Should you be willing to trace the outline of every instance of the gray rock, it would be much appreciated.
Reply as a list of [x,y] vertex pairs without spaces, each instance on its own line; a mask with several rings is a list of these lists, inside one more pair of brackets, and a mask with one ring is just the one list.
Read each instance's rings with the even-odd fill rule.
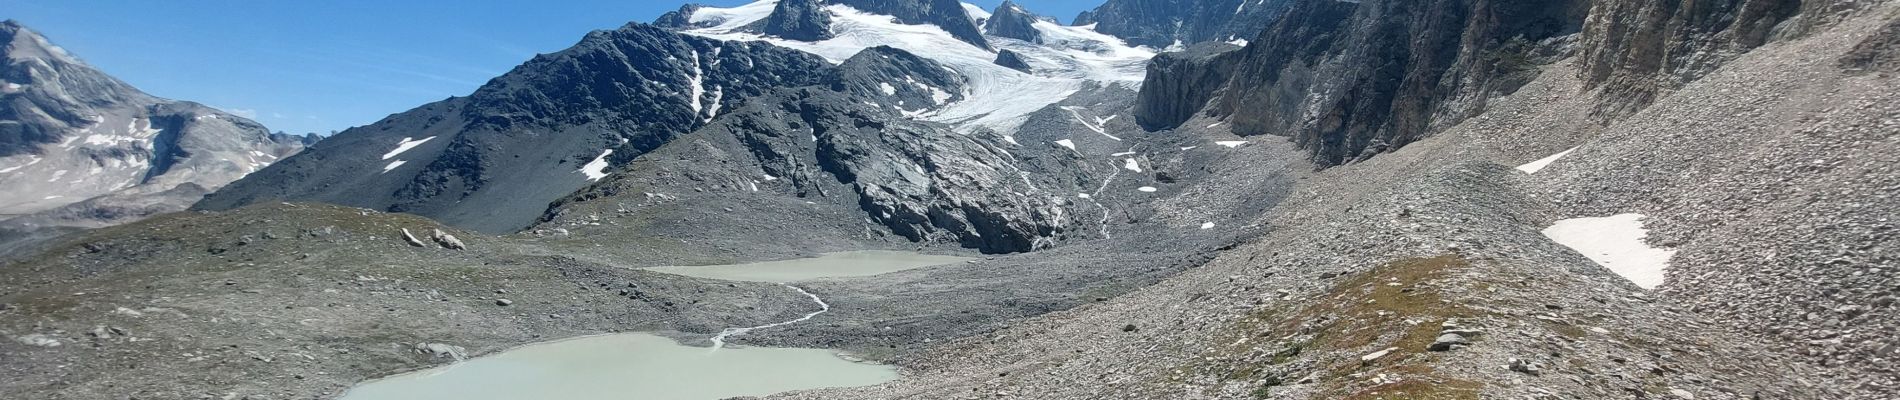
[[501,299],[496,299],[494,302],[495,305],[500,306],[509,306],[515,303],[514,301],[507,299],[503,298]]
[[414,236],[410,231],[405,228],[401,228],[402,237],[405,242],[414,247],[425,247],[426,245],[423,241]]
[[1533,363],[1517,358],[1511,358],[1507,360],[1507,368],[1512,371],[1535,376],[1541,375],[1541,369]]
[[1436,338],[1428,347],[1428,351],[1448,351],[1469,344],[1469,341],[1465,336],[1455,333],[1443,333]]
[[447,233],[440,229],[433,229],[431,235],[432,240],[443,248],[455,250],[462,250],[466,249],[466,245],[456,237]]
[[29,346],[48,347],[58,347],[64,344],[58,338],[48,335],[35,333],[19,336],[15,338],[18,342]]

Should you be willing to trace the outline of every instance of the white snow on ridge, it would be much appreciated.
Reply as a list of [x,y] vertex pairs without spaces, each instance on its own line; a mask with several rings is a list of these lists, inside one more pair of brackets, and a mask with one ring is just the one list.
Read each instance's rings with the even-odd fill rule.
[[1573,147],[1550,156],[1521,165],[1515,168],[1528,174],[1534,174],[1567,155],[1576,150],[1579,147]]
[[715,26],[705,29],[726,31],[733,30],[763,19],[769,16],[776,6],[777,0],[765,0],[729,8],[702,7],[692,13],[688,21],[693,24],[714,23]]
[[[996,54],[957,39],[935,25],[909,25],[897,23],[892,17],[866,13],[844,5],[829,5],[825,10],[833,16],[833,39],[816,42],[804,42],[764,36],[739,29],[769,15],[775,2],[767,0],[732,8],[702,8],[693,15],[694,22],[719,21],[716,26],[689,30],[684,33],[722,40],[762,41],[815,54],[838,64],[868,47],[889,45],[941,63],[968,79],[962,100],[913,116],[954,125],[958,132],[967,134],[987,129],[1008,137],[1018,129],[1030,113],[1056,103],[1081,90],[1089,82],[1137,87],[1144,76],[1146,63],[1155,53],[1150,49],[1129,46],[1119,39],[1092,31],[1086,27],[1070,27],[1044,21],[1033,26],[1043,33],[1047,46],[1009,39],[991,38],[994,48],[1011,50],[1040,63],[1059,65],[1032,75],[992,64]],[[932,93],[932,98],[947,100],[951,93]]]
[[606,149],[598,156],[581,167],[577,172],[583,173],[591,181],[597,181],[609,175],[605,171],[609,164],[606,158],[614,151],[611,149]]
[[413,140],[409,137],[405,137],[398,142],[397,147],[386,153],[381,157],[384,161],[399,155],[435,138],[435,135],[418,140]]
[[1644,214],[1625,213],[1602,218],[1581,218],[1561,220],[1541,232],[1551,240],[1574,250],[1602,266],[1645,289],[1652,289],[1663,283],[1669,260],[1677,250],[1651,247],[1644,241],[1648,233],[1643,224]]

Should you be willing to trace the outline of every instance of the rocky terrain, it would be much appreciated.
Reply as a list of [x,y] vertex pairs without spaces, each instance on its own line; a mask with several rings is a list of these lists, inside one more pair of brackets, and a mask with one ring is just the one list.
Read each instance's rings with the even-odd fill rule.
[[272,134],[256,122],[195,103],[163,99],[145,93],[94,68],[15,20],[0,22],[0,112],[0,188],[0,250],[29,245],[62,232],[124,223],[153,215],[184,210],[205,193],[302,150],[317,138]]
[[[1893,235],[1900,112],[1894,64],[1900,12],[1897,2],[1741,0],[1689,3],[1644,0],[1486,1],[1111,1],[1065,28],[1011,2],[991,13],[949,1],[778,1],[726,8],[686,6],[654,23],[592,33],[574,48],[534,59],[476,92],[353,129],[211,195],[198,210],[75,235],[0,268],[0,359],[0,398],[329,398],[362,380],[555,338],[624,331],[655,331],[698,346],[720,330],[808,313],[800,294],[774,285],[700,280],[635,269],[789,258],[840,250],[887,249],[973,256],[971,261],[886,274],[799,283],[830,305],[821,317],[728,339],[735,345],[821,347],[903,367],[905,377],[882,385],[778,394],[775,398],[1156,398],[1473,399],[1477,398],[1884,399],[1900,394]],[[1663,254],[1665,280],[1651,289],[1606,255],[1555,239],[1548,229],[1565,220],[1637,214],[1637,236],[1599,235]],[[1178,49],[1154,57],[1135,44]],[[1024,68],[996,65],[1008,54]]]

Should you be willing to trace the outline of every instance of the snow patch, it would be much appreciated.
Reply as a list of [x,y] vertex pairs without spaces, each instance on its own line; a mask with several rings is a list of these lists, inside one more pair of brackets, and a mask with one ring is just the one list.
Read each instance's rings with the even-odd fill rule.
[[1215,227],[1216,226],[1214,222],[1203,222],[1205,223],[1201,224],[1199,229],[1204,230],[1211,229]]
[[896,88],[888,83],[881,82],[879,83],[881,91],[888,96],[896,94]]
[[609,175],[604,171],[609,165],[607,158],[613,151],[612,149],[605,149],[601,154],[582,166],[577,172],[583,173],[591,181],[597,181]]
[[1574,250],[1604,267],[1645,289],[1652,289],[1663,283],[1669,260],[1677,250],[1651,247],[1645,242],[1648,232],[1643,223],[1646,216],[1634,212],[1598,218],[1580,218],[1560,220],[1541,232],[1551,240]]
[[1123,168],[1138,173],[1143,172],[1142,168],[1136,159],[1132,158],[1128,158],[1124,160]]
[[1145,192],[1152,193],[1157,191],[1158,189],[1154,187],[1146,186],[1142,186],[1144,187],[1139,187],[1137,190],[1141,192]]
[[1240,146],[1244,145],[1248,143],[1248,141],[1218,141],[1214,144],[1230,148],[1236,148]]
[[[1062,139],[1054,141],[1055,144],[1065,147],[1071,150],[1077,150],[1076,146],[1071,139]],[[1,172],[5,171],[0,171]]]
[[437,137],[431,136],[420,140],[413,140],[409,137],[402,138],[394,149],[384,154],[381,159],[386,160],[390,159]]
[[383,169],[382,173],[387,173],[397,168],[406,163],[406,160],[395,160],[395,161],[388,163]]
[[1527,163],[1516,167],[1516,169],[1524,172],[1528,174],[1534,174],[1567,155],[1576,150],[1579,147],[1574,147],[1544,158]]

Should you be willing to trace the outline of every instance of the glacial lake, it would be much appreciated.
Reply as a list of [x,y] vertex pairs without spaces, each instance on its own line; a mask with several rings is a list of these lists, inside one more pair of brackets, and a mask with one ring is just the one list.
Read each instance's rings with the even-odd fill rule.
[[[761,396],[796,390],[874,385],[897,379],[899,373],[894,367],[846,360],[831,350],[801,348],[735,347],[714,348],[685,346],[670,338],[644,333],[619,333],[537,343],[448,365],[364,382],[344,393],[341,400],[523,400],[527,399],[602,400],[709,400],[740,396]],[[821,257],[734,265],[658,267],[649,270],[712,279],[782,283],[830,277],[866,276],[962,261],[968,258],[887,251],[857,251],[825,254]],[[719,337],[796,324],[822,314],[830,308],[819,297],[787,283],[786,288],[812,297],[814,311],[803,318],[760,326],[727,328]]]
[[342,400],[528,400],[532,399],[601,400],[706,400],[740,396],[760,396],[794,390],[875,385],[898,378],[895,367],[848,361],[824,349],[746,347],[715,349],[682,345],[669,338],[639,332],[585,337],[535,344],[450,365],[393,376],[360,384],[343,395]]
[[947,264],[969,260],[964,257],[933,255],[894,251],[849,251],[824,254],[818,257],[740,264],[703,266],[670,266],[646,268],[651,271],[712,279],[742,281],[784,283],[823,278],[868,276],[929,266]]

